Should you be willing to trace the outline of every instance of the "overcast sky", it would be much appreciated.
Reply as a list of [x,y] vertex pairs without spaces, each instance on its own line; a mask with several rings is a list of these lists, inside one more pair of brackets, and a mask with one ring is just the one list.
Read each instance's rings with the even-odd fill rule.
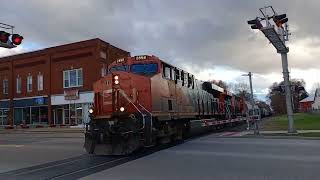
[[259,98],[263,98],[267,92],[267,88],[274,82],[282,80],[281,58],[274,48],[261,33],[251,30],[246,21],[260,15],[258,8],[272,4],[277,12],[287,14],[292,35],[288,44],[290,50],[288,57],[291,74],[291,78],[305,79],[307,86],[307,90],[311,91],[315,83],[319,81],[320,75],[319,51],[320,43],[320,26],[318,22],[320,1],[314,0],[303,1],[299,0],[206,0],[79,0],[75,1],[67,0],[30,0],[26,1],[10,0],[2,0],[0,22],[11,24],[16,26],[15,32],[22,34],[25,38],[22,45],[18,48],[8,50],[0,48],[0,56],[6,56],[12,54],[35,50],[57,45],[94,38],[98,37],[110,43],[129,51],[134,55],[141,54],[153,54],[170,63],[186,69],[195,75],[200,79],[207,80],[211,79],[222,80],[229,82],[247,82],[247,78],[240,75],[249,71],[254,72],[254,89]]

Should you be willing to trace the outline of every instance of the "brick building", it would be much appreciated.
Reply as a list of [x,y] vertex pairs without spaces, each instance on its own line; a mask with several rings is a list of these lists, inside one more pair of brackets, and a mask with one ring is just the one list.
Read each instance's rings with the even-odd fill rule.
[[88,109],[93,100],[92,84],[102,76],[105,72],[105,67],[116,59],[128,56],[131,54],[110,44],[99,39],[93,39],[54,47],[52,47],[37,51],[0,58],[0,125],[18,125],[22,123],[29,124],[64,124],[68,125],[79,124],[88,121]]

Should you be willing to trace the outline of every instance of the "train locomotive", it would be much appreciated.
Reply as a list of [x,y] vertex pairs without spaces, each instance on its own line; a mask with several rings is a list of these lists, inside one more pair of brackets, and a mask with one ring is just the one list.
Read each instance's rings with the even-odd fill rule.
[[94,103],[92,107],[89,111],[90,115],[90,121],[86,127],[84,148],[89,153],[107,155],[122,155],[129,154],[140,148],[154,146],[160,143],[166,143],[178,140],[182,140],[188,133],[191,127],[190,125],[193,120],[203,120],[217,126],[229,122],[244,121],[245,111],[244,100],[236,96],[222,88],[210,82],[204,82],[197,79],[191,74],[162,60],[155,56],[142,55],[140,56],[128,57],[119,59],[110,64],[108,68],[108,74],[103,77],[93,84],[94,94]]

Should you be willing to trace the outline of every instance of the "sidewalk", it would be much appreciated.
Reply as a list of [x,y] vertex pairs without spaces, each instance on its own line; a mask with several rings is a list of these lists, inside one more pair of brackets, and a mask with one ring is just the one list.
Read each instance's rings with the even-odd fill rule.
[[[260,131],[261,134],[284,134],[288,132],[287,130],[280,130],[276,131]],[[316,133],[320,132],[320,130],[297,130],[298,133]]]
[[45,128],[35,128],[23,129],[17,128],[19,129],[0,129],[0,134],[15,133],[82,133],[86,130],[83,128],[78,128],[60,127],[56,127],[52,128],[48,127],[43,127]]

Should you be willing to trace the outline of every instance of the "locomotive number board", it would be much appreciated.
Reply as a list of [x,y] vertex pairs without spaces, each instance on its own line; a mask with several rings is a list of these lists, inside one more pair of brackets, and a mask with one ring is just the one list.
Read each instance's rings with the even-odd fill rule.
[[147,56],[146,55],[142,55],[140,56],[135,56],[135,60],[146,60],[147,58]]
[[116,62],[117,63],[121,63],[125,61],[125,59],[123,58],[119,58],[121,59],[117,59]]

